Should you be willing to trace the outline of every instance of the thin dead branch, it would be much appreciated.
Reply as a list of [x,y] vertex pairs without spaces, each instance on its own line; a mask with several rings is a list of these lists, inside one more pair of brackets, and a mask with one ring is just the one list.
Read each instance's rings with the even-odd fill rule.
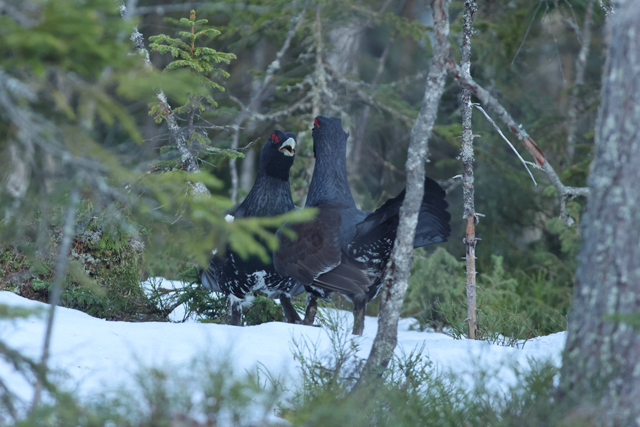
[[317,6],[314,27],[315,66],[315,73],[314,86],[312,89],[312,116],[316,118],[320,113],[321,94],[326,90],[326,78],[325,71],[323,67],[322,54],[323,47],[321,29],[321,17],[320,6]]
[[351,80],[344,77],[329,64],[325,63],[324,65],[326,69],[333,78],[347,89],[357,96],[368,105],[372,106],[396,118],[409,127],[412,127],[414,122],[407,116],[379,102]]
[[529,24],[526,31],[522,41],[515,54],[513,59],[511,63],[511,65],[513,65],[522,47],[523,47],[532,25],[534,21],[540,7],[541,7],[542,3],[545,0],[539,0],[538,6],[537,6]]
[[494,121],[482,107],[478,104],[472,104],[475,108],[482,112],[485,117],[492,125],[503,139],[509,146],[519,159],[529,174],[535,186],[537,186],[537,183],[532,173],[528,167],[527,162],[524,160],[516,149],[506,137],[501,130]]
[[517,123],[501,104],[485,89],[477,83],[456,64],[450,57],[448,62],[448,69],[453,75],[461,86],[469,88],[480,101],[485,108],[492,109],[498,116],[517,137],[527,150],[534,157],[536,165],[545,171],[552,184],[556,189],[561,200],[561,218],[569,225],[573,224],[573,221],[564,207],[564,200],[578,196],[588,196],[589,192],[588,188],[565,186],[561,181],[553,166],[547,160],[545,155],[535,142],[527,133],[521,125]]
[[[348,163],[354,171],[357,167],[359,163],[363,144],[364,144],[364,136],[370,117],[371,107],[368,103],[364,108],[356,128],[356,131],[354,136],[353,149],[351,153],[351,162]],[[392,36],[388,40],[383,52],[378,60],[378,65],[373,79],[370,86],[374,91],[376,87],[384,69],[384,65],[390,51],[390,48],[396,38]]]

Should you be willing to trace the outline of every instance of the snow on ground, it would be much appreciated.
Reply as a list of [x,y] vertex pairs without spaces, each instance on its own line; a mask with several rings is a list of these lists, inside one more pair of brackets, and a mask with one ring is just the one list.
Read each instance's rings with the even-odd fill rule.
[[[231,360],[237,372],[253,372],[259,363],[264,365],[271,373],[292,381],[296,381],[298,364],[291,354],[291,341],[305,339],[329,355],[330,341],[326,330],[322,328],[274,322],[250,327],[240,327],[192,322],[186,323],[142,323],[108,322],[71,309],[59,308],[56,311],[50,360],[50,366],[68,373],[64,385],[78,392],[80,396],[88,398],[96,393],[113,390],[122,385],[142,366],[179,366],[205,354],[211,358]],[[482,342],[466,340],[455,340],[441,333],[410,331],[411,319],[401,319],[397,353],[406,352],[424,346],[424,352],[440,372],[451,371],[470,381],[480,369],[497,369],[499,373],[496,379],[500,388],[513,381],[513,371],[503,364],[519,364],[525,369],[532,359],[549,359],[558,367],[561,362],[561,354],[565,341],[565,333],[560,333],[531,340],[521,349],[497,346]],[[11,321],[7,320],[0,321],[0,340],[36,360],[40,359],[45,328],[44,316]],[[6,363],[0,363],[0,377],[25,399],[32,395],[31,386],[18,378]],[[377,327],[377,318],[366,317],[363,337],[357,338],[360,345],[359,357],[367,358]],[[0,291],[0,304],[33,308],[47,308],[46,304],[28,300],[6,291]],[[352,315],[334,309],[333,314],[339,316],[346,329],[351,327]]]

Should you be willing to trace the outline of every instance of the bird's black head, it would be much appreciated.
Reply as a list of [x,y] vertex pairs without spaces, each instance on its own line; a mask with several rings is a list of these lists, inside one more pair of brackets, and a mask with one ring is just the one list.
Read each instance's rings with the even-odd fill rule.
[[294,161],[297,142],[296,135],[289,132],[285,133],[276,129],[270,137],[261,150],[259,170],[272,177],[284,180],[289,180],[289,171]]
[[346,150],[346,143],[349,135],[344,132],[341,123],[341,119],[334,117],[317,116],[314,120],[314,126],[312,130],[314,155],[317,159],[318,154],[330,156],[336,158],[344,157]]

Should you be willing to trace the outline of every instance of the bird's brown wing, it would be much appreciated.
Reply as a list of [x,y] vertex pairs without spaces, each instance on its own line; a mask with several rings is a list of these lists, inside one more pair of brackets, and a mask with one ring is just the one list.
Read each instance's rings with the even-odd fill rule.
[[282,231],[278,231],[279,243],[279,248],[274,254],[274,267],[279,274],[286,277],[292,277],[304,285],[312,285],[329,290],[355,294],[361,293],[368,288],[369,282],[365,275],[353,265],[348,263],[342,252],[340,242],[340,228],[341,222],[340,207],[333,205],[320,205],[318,209],[318,214],[313,220],[305,223],[287,224],[286,227],[296,233],[296,239],[291,240]]
[[317,277],[313,282],[313,286],[340,293],[350,295],[360,294],[368,291],[370,284],[369,279],[359,267],[348,259],[343,252],[341,263],[335,268]]

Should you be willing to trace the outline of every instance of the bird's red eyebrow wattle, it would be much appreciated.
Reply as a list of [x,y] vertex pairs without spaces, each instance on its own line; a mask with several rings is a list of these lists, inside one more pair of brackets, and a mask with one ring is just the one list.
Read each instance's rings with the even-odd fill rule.
[[315,126],[319,128],[320,127],[318,123],[317,116],[315,119],[314,117],[314,122]]
[[279,140],[275,134],[273,134],[272,136],[272,140],[273,138],[278,144],[279,142]]

